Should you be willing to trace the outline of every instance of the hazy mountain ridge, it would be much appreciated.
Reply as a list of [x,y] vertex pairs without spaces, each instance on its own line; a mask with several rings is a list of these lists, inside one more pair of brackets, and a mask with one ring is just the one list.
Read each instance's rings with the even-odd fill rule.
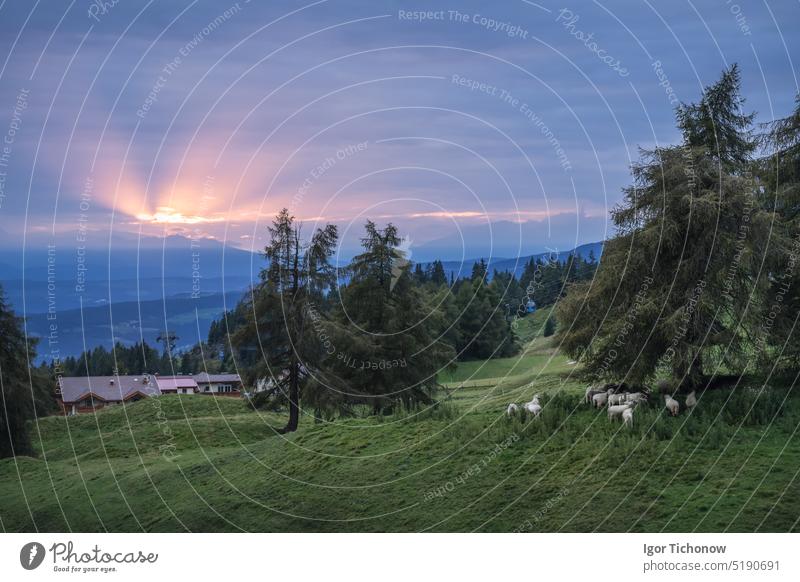
[[[536,261],[545,260],[557,260],[564,263],[571,253],[585,259],[592,253],[598,261],[601,256],[604,243],[600,242],[583,244],[569,251],[551,251],[513,258],[490,258],[482,257],[458,261],[442,261],[443,267],[449,280],[451,273],[455,278],[469,276],[474,263],[478,262],[483,258],[487,263],[490,278],[493,271],[504,272],[513,272],[517,278],[521,275],[526,265],[532,258]],[[432,263],[420,263],[424,268]]]
[[165,329],[175,331],[179,338],[176,347],[181,349],[190,347],[199,341],[206,339],[211,322],[221,317],[225,310],[232,309],[243,295],[240,291],[223,294],[216,294],[195,298],[171,298],[164,300],[114,303],[110,305],[58,311],[54,317],[48,313],[31,314],[26,319],[26,329],[29,336],[41,338],[37,350],[39,358],[49,360],[58,357],[75,356],[87,349],[101,346],[111,348],[115,342],[130,345],[143,340],[153,346],[157,346],[156,337]]
[[[111,251],[87,251],[85,255],[85,277],[81,281],[77,276],[74,248],[54,251],[54,260],[49,259],[47,247],[26,251],[25,280],[20,275],[22,268],[6,270],[5,266],[21,257],[21,249],[0,249],[0,265],[3,269],[2,284],[8,299],[20,315],[26,315],[28,334],[41,338],[38,357],[50,359],[57,353],[62,357],[80,354],[86,347],[111,346],[115,340],[129,345],[142,339],[153,345],[157,334],[168,326],[180,335],[179,348],[185,348],[206,337],[211,322],[233,307],[258,276],[265,263],[263,255],[228,246],[213,240],[193,241],[183,237],[172,236],[160,241],[149,240],[135,247],[112,247]],[[489,266],[489,276],[494,270],[510,272],[519,277],[529,260],[566,260],[571,252],[585,258],[592,252],[599,260],[604,243],[588,243],[569,251],[537,253],[516,258],[484,257]],[[469,276],[474,263],[481,260],[480,256],[462,261],[442,261],[448,278]],[[54,321],[57,326],[57,344],[49,345],[46,338]],[[431,263],[419,263],[425,268]]]
[[171,236],[161,240],[152,237],[115,239],[109,249],[82,249],[73,243],[58,242],[51,247],[41,243],[24,249],[6,246],[0,249],[0,281],[9,301],[20,314],[41,313],[52,309],[61,310],[131,301],[161,300],[182,295],[197,296],[244,290],[257,278],[264,264],[263,256],[209,239],[193,239],[177,236]]

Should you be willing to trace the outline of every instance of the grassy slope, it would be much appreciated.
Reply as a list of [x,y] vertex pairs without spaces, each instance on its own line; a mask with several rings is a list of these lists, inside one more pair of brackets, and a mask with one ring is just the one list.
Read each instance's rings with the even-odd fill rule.
[[[637,410],[636,426],[629,432],[579,403],[581,389],[561,356],[540,372],[553,350],[548,341],[539,338],[526,352],[524,363],[511,373],[519,377],[488,387],[473,386],[453,389],[446,406],[414,417],[356,418],[325,426],[303,421],[300,431],[286,438],[274,435],[268,426],[282,424],[279,416],[246,412],[239,400],[165,396],[77,418],[48,418],[38,422],[40,457],[0,461],[0,519],[3,530],[215,531],[219,530],[298,531],[472,530],[593,531],[722,531],[798,531],[800,487],[795,473],[800,465],[800,438],[794,433],[800,420],[800,399],[781,389],[767,390],[748,414],[754,395],[747,389],[704,394],[695,414],[665,419],[659,406]],[[503,413],[508,401],[527,399],[535,390],[526,384],[532,380],[546,401],[543,418],[533,423],[507,420]],[[158,448],[167,442],[174,445],[175,460],[167,460]],[[511,362],[491,362],[500,376],[511,368]],[[520,330],[529,336],[535,331],[536,319]]]
[[549,374],[566,373],[571,368],[567,364],[568,358],[558,353],[549,340],[540,336],[550,309],[541,309],[531,316],[517,320],[516,330],[523,348],[520,354],[511,358],[501,358],[482,361],[470,361],[460,363],[454,372],[443,374],[440,380],[449,386],[470,385],[493,386],[498,384],[529,382],[544,372]]

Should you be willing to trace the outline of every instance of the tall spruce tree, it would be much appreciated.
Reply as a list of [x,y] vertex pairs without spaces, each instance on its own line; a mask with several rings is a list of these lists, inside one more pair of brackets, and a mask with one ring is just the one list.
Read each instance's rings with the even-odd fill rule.
[[488,268],[487,264],[482,257],[479,262],[474,263],[472,268],[471,275],[471,280],[478,280],[485,283],[488,273]]
[[415,264],[414,272],[413,276],[416,283],[420,285],[425,284],[428,280],[428,272],[421,267],[423,266],[419,263]]
[[611,212],[618,234],[605,245],[603,261],[593,282],[576,284],[558,307],[559,333],[563,348],[574,357],[582,357],[587,376],[640,382],[652,376],[661,367],[667,368],[685,386],[697,387],[708,371],[704,365],[705,360],[725,361],[731,369],[742,369],[748,327],[743,320],[755,313],[749,302],[754,288],[770,218],[756,203],[757,186],[748,170],[754,143],[751,130],[752,115],[742,114],[738,70],[735,66],[723,73],[719,81],[706,89],[698,103],[678,107],[678,125],[684,136],[684,144],[642,152],[642,160],[632,168],[634,184],[624,190],[624,201]]
[[370,405],[375,413],[391,411],[399,404],[411,407],[419,403],[430,403],[437,385],[436,374],[455,358],[454,350],[441,338],[446,328],[440,305],[412,280],[410,266],[398,251],[399,239],[396,227],[390,223],[382,230],[369,220],[362,240],[363,252],[354,258],[350,267],[350,281],[341,291],[341,323],[346,332],[337,338],[337,373],[346,380],[350,400]]
[[436,286],[442,286],[447,284],[447,279],[443,264],[440,260],[436,259],[431,265],[429,280]]
[[511,325],[509,317],[515,309],[505,301],[498,283],[486,284],[484,276],[479,274],[474,278],[464,282],[459,286],[455,301],[459,312],[458,325],[459,329],[458,336],[460,343],[456,346],[460,360],[483,359],[511,356],[519,349]]

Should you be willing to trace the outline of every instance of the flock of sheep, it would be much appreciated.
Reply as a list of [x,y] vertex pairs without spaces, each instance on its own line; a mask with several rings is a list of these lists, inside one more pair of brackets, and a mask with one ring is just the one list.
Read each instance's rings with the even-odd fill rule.
[[[609,420],[621,419],[625,426],[632,427],[635,407],[639,404],[647,402],[649,398],[649,393],[644,391],[630,392],[625,389],[625,385],[606,384],[602,386],[594,385],[587,387],[584,398],[584,402],[590,404],[595,408],[600,409],[606,406]],[[520,405],[524,410],[535,418],[541,415],[542,409],[538,394],[529,402]],[[680,409],[680,402],[668,394],[664,394],[665,406],[672,416],[677,416]],[[692,410],[697,404],[695,390],[686,397],[685,407]],[[506,413],[510,417],[516,415],[520,407],[515,403],[509,403]]]

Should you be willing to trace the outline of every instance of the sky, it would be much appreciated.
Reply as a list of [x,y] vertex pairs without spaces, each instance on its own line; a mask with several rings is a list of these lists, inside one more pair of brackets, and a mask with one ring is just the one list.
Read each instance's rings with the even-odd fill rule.
[[620,201],[640,149],[679,142],[673,111],[679,101],[690,102],[730,64],[739,63],[746,106],[762,123],[789,114],[798,90],[798,2],[725,1],[505,2],[282,1],[0,0],[0,246],[37,247],[50,243],[101,248],[119,233],[131,245],[141,236],[209,238],[246,249],[262,249],[272,215],[287,206],[309,233],[327,221],[340,225],[343,252],[354,252],[366,220],[397,224],[417,259],[456,258],[477,253],[512,257],[602,240],[614,234],[608,212]]

